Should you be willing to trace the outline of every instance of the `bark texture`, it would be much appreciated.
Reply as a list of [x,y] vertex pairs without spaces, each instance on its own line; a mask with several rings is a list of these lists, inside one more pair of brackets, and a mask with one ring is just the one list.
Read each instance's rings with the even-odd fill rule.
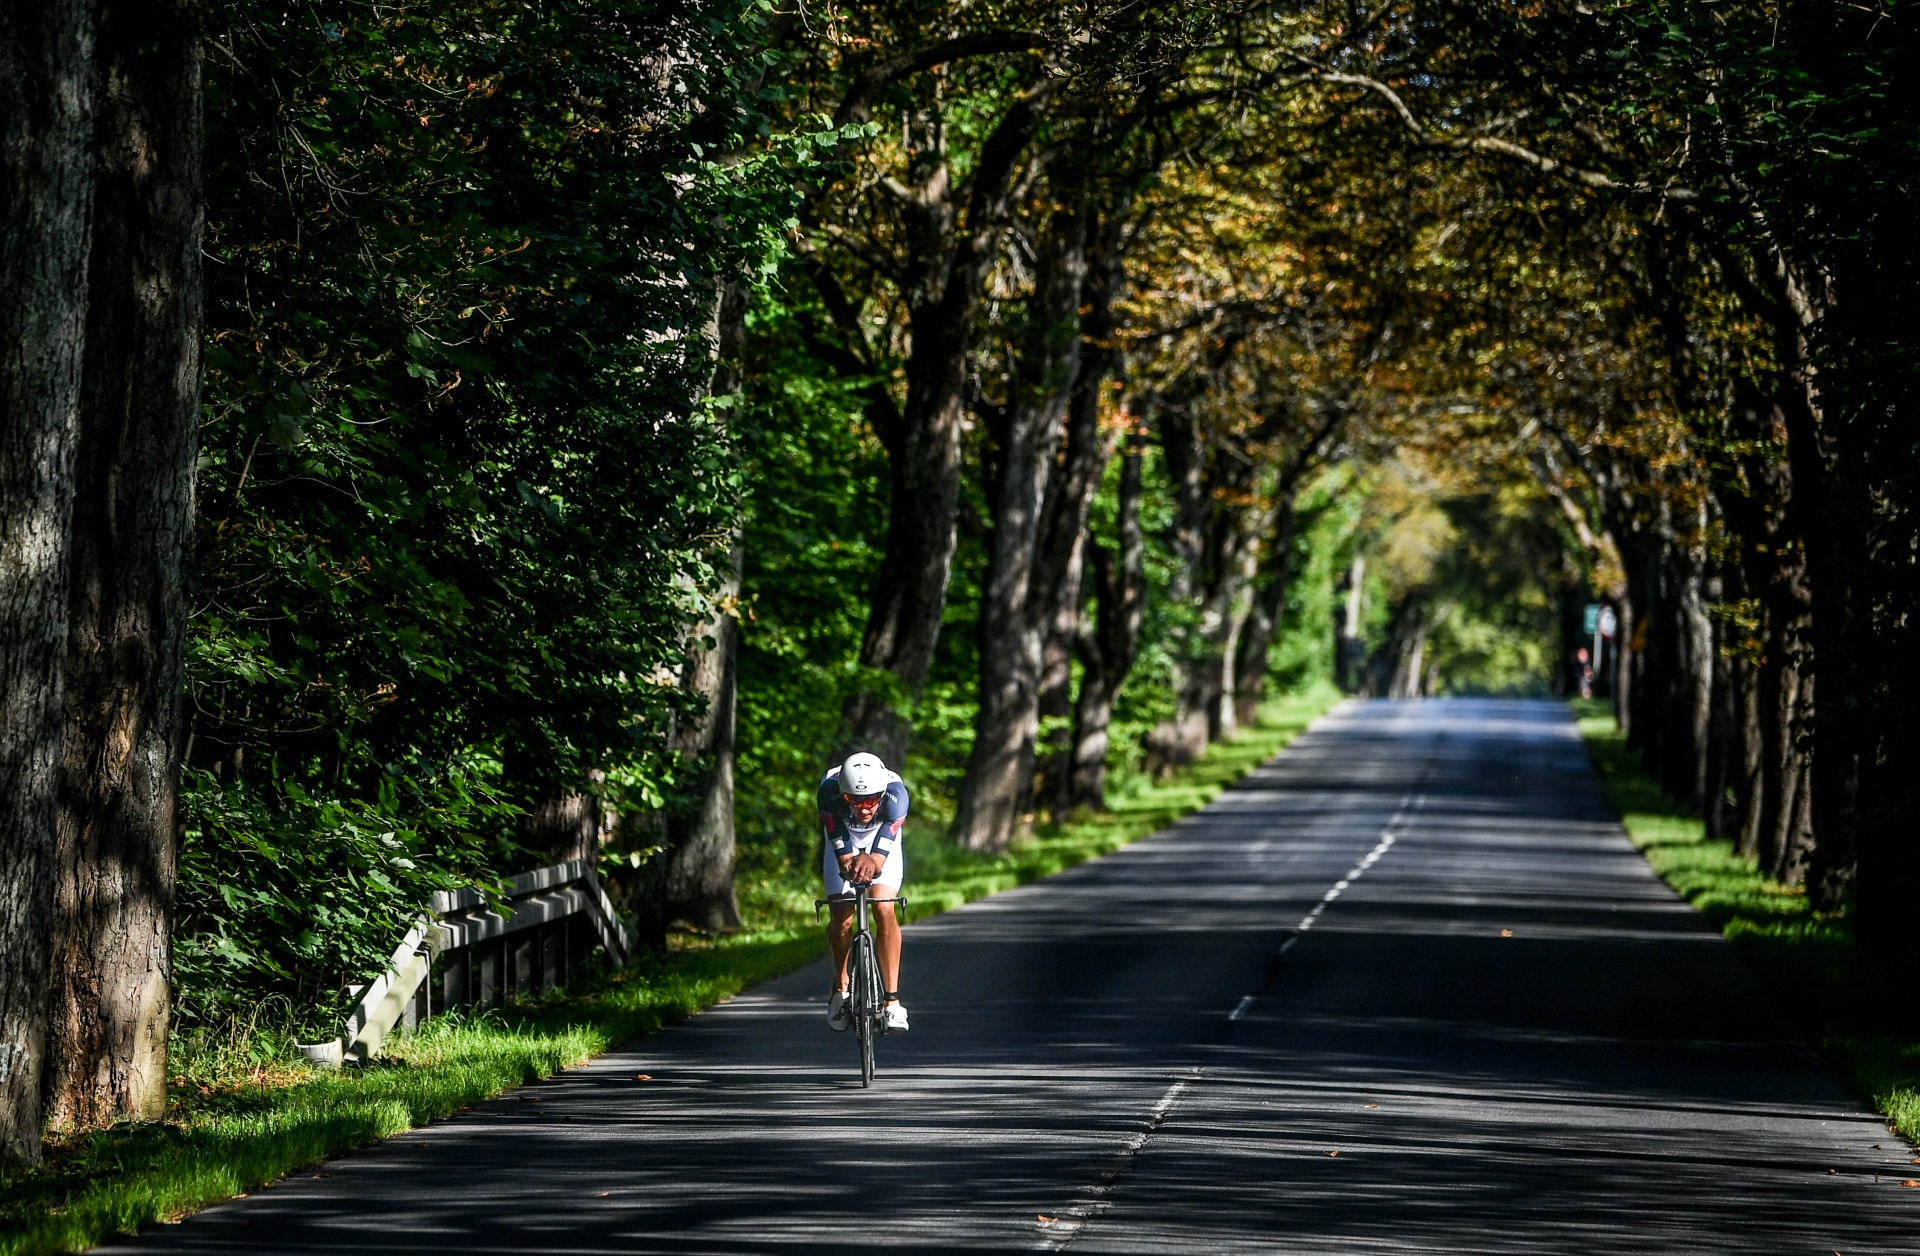
[[988,499],[993,512],[993,529],[979,618],[980,652],[979,708],[973,741],[951,835],[965,849],[1004,851],[1031,808],[1043,646],[1077,530],[1063,527],[1059,536],[1048,537],[1048,504],[1061,496],[1055,475],[1062,429],[1079,369],[1081,300],[1086,270],[1087,222],[1079,206],[1055,214],[1044,235],[1014,391],[990,427]]
[[[956,541],[968,359],[985,278],[997,255],[1006,219],[1008,183],[1054,87],[1043,79],[1016,99],[983,143],[976,168],[964,185],[957,185],[939,146],[929,145],[930,160],[901,209],[908,262],[904,286],[913,346],[906,368],[906,397],[896,421],[883,406],[872,415],[890,463],[889,521],[885,553],[876,580],[860,658],[863,668],[890,673],[898,683],[895,693],[864,687],[848,698],[845,748],[871,751],[892,765],[904,760],[911,726],[897,708],[898,699],[915,699],[923,688],[938,640]],[[853,307],[829,283],[822,291],[844,329]]]
[[46,998],[68,609],[70,509],[79,417],[92,179],[93,18],[90,4],[75,0],[9,5],[0,38],[0,1153],[31,1162],[39,1159],[46,1032]]
[[1290,490],[1276,502],[1271,531],[1256,579],[1256,588],[1247,619],[1242,627],[1234,669],[1234,706],[1236,722],[1244,726],[1254,723],[1264,694],[1270,648],[1282,624],[1286,608],[1296,517]]
[[1145,605],[1144,538],[1140,520],[1143,463],[1142,438],[1138,432],[1129,433],[1118,480],[1116,545],[1111,550],[1089,536],[1086,551],[1098,609],[1094,629],[1082,638],[1083,675],[1075,707],[1072,759],[1072,798],[1074,805],[1103,810],[1113,704],[1135,660]]
[[198,25],[186,6],[127,2],[101,5],[97,35],[99,86],[95,115],[97,158],[81,432],[72,519],[72,569],[46,1091],[50,1121],[83,1128],[127,1116],[156,1120],[164,1110],[178,771],[183,747],[184,558],[191,536],[201,368],[202,56]]
[[729,552],[727,576],[718,591],[719,610],[701,630],[687,661],[682,687],[705,700],[701,715],[681,721],[676,732],[676,754],[693,769],[697,802],[689,814],[670,819],[663,885],[666,919],[710,931],[738,929],[741,923],[734,881],[736,859],[735,792],[737,661],[740,627],[735,610],[741,579],[741,552],[737,539]]

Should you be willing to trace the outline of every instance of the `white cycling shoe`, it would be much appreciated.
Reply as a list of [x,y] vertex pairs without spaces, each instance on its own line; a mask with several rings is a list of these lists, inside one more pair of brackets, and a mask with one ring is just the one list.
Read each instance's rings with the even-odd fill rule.
[[909,1029],[908,1016],[907,1011],[902,1003],[896,1001],[885,1006],[884,1011],[885,1023],[884,1032],[889,1034],[906,1033]]
[[852,1021],[849,993],[845,991],[835,991],[830,994],[827,1007],[827,1017],[830,1027],[837,1032],[843,1032],[850,1028]]

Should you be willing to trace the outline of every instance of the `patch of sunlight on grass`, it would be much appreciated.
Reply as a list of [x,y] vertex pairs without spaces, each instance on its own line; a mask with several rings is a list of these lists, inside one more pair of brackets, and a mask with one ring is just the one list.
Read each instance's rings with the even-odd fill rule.
[[1608,702],[1576,699],[1571,704],[1606,791],[1629,836],[1661,877],[1719,928],[1779,1002],[1801,1021],[1809,1035],[1848,1070],[1862,1090],[1905,1138],[1920,1139],[1920,1032],[1915,1029],[1911,980],[1865,955],[1855,946],[1851,922],[1844,913],[1816,913],[1801,888],[1781,885],[1762,876],[1754,860],[1738,854],[1731,842],[1707,837],[1703,822],[1666,794],[1618,732]]
[[[726,937],[674,936],[666,952],[595,977],[570,991],[475,1015],[447,1014],[390,1041],[386,1058],[364,1069],[324,1074],[290,1063],[291,1039],[260,1016],[182,1041],[171,1059],[173,1080],[167,1120],[52,1138],[46,1164],[30,1171],[0,1163],[0,1256],[74,1252],[252,1189],[319,1160],[466,1109],[513,1087],[539,1080],[818,958],[825,947],[811,906],[818,889],[807,868],[791,879],[744,892],[749,928]],[[1324,687],[1266,704],[1256,725],[1166,780],[1115,800],[1111,813],[1043,827],[999,857],[960,850],[931,833],[909,832],[911,917],[919,919],[1065,869],[1149,834],[1212,800],[1222,789],[1278,752],[1341,695]]]

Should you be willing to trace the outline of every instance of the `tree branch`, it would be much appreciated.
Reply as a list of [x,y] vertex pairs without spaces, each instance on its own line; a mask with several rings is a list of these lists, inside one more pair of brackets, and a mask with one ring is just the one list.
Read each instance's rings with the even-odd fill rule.
[[1382,99],[1420,146],[1445,151],[1493,153],[1528,165],[1542,172],[1594,190],[1621,191],[1659,196],[1668,201],[1687,204],[1703,199],[1695,189],[1679,186],[1656,187],[1644,181],[1623,182],[1602,171],[1583,168],[1497,137],[1487,136],[1449,137],[1436,133],[1420,122],[1399,95],[1387,84],[1367,76],[1336,72],[1314,67],[1313,76],[1322,82],[1362,88]]
[[1016,31],[988,31],[954,37],[921,49],[894,54],[875,63],[857,77],[838,107],[834,119],[836,128],[867,120],[867,104],[871,96],[881,88],[897,79],[966,57],[1028,51],[1046,46],[1049,41],[1042,34]]

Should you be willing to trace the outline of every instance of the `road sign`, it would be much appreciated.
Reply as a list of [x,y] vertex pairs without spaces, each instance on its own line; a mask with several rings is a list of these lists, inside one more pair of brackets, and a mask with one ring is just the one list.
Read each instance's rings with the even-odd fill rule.
[[1584,609],[1583,628],[1583,635],[1592,635],[1597,632],[1602,608],[1600,604],[1595,603],[1586,605]]
[[1614,638],[1617,626],[1616,616],[1611,606],[1602,606],[1599,611],[1596,628],[1598,635],[1605,639],[1610,640]]

